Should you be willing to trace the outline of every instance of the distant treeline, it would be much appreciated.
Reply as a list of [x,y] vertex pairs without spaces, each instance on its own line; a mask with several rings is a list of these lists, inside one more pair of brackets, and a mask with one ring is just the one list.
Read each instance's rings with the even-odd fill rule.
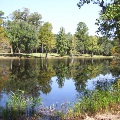
[[28,8],[24,8],[23,10],[16,10],[10,15],[5,19],[4,18],[4,12],[0,11],[0,53],[6,52],[17,53],[34,53],[32,52],[46,53],[46,57],[47,57],[47,53],[57,53],[61,55],[61,56],[68,55],[72,55],[91,54],[91,56],[96,55],[116,55],[116,47],[118,44],[118,39],[108,39],[107,37],[103,36],[102,37],[94,35],[95,36],[90,36],[88,32],[88,28],[86,24],[83,22],[79,22],[76,27],[76,31],[74,35],[73,35],[69,32],[70,33],[66,33],[64,27],[61,27],[58,33],[59,34],[53,34],[52,30],[53,28],[51,23],[42,21],[42,15],[37,12],[31,13],[30,12]]

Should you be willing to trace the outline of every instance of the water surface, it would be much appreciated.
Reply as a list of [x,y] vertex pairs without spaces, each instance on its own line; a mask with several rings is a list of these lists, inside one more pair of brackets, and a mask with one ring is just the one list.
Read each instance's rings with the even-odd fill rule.
[[114,67],[112,63],[114,61],[110,60],[99,59],[95,60],[91,59],[84,60],[86,59],[74,59],[74,60],[65,58],[67,59],[46,59],[48,60],[42,59],[17,59],[13,60],[7,59],[1,59],[0,62],[0,106],[5,106],[8,96],[11,91],[14,92],[17,90],[21,90],[25,91],[27,96],[37,97],[41,97],[43,101],[43,106],[50,106],[50,105],[58,103],[60,108],[60,105],[64,102],[75,102],[81,94],[84,95],[85,90],[106,89],[117,80],[115,79],[120,76],[120,71]]

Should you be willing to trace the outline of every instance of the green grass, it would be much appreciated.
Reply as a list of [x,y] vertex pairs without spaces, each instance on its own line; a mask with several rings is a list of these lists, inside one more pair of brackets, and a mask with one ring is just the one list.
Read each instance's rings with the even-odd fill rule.
[[89,116],[94,116],[96,114],[101,113],[99,114],[104,113],[111,113],[116,114],[120,112],[120,106],[119,108],[120,102],[120,85],[115,85],[117,86],[113,86],[108,89],[110,90],[104,91],[100,90],[92,91],[87,91],[86,95],[76,103],[75,104],[73,108],[70,108],[69,107],[67,115],[66,113],[63,118],[65,119],[69,118],[73,119],[71,118],[75,118],[77,119],[82,117],[86,115],[87,114]]
[[[46,54],[44,53],[31,53],[31,55],[30,53],[31,57],[45,57]],[[76,55],[73,57],[84,58],[91,58],[91,55],[89,54],[83,54],[81,55],[77,55],[76,57]],[[97,55],[93,55],[93,58],[113,58],[113,56],[109,56]],[[61,57],[60,54],[54,53],[48,53],[48,58],[51,57]],[[66,56],[62,56],[65,57],[71,57],[68,55],[64,55]]]
[[[2,108],[1,107],[0,112],[2,116],[2,120],[6,120],[10,119],[13,120],[17,120],[17,119],[22,117],[25,116],[23,117],[28,117],[34,115],[35,113],[35,109],[34,109],[36,105],[39,105],[37,104],[41,105],[41,100],[40,98],[26,97],[25,96],[25,92],[20,90],[18,90],[18,91],[14,93],[12,91],[11,94],[6,104],[6,108]],[[25,115],[27,114],[28,116]]]
[[[39,58],[40,57],[45,58],[46,54],[44,53],[29,53],[31,54],[22,53],[18,54],[20,53],[15,53],[14,56],[12,55],[14,54],[8,53],[0,53],[0,56],[11,57],[15,57],[19,56],[20,57],[25,57],[29,58],[34,57],[38,57]],[[91,55],[89,54],[77,54],[75,55],[74,56],[74,57],[81,58],[91,58]],[[53,58],[57,57],[55,58],[60,57],[61,57],[60,54],[54,53],[48,53],[48,58],[55,57]],[[97,58],[95,59],[100,58],[113,58],[113,56],[109,56],[97,55],[93,55],[93,58]],[[64,55],[66,56],[62,56],[63,58],[70,57],[69,55]]]
[[[30,55],[34,57],[45,57],[47,55],[44,53],[31,53]],[[48,53],[48,57],[59,57],[60,55],[56,53]]]

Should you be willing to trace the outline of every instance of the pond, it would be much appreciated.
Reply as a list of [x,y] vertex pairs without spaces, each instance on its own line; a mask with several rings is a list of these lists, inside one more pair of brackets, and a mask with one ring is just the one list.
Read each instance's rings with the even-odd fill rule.
[[42,98],[43,104],[44,107],[57,103],[59,104],[58,109],[62,103],[65,102],[75,102],[80,97],[78,96],[84,95],[85,90],[106,89],[112,84],[116,81],[116,78],[120,77],[120,70],[116,69],[113,65],[113,61],[112,60],[104,59],[72,59],[68,58],[62,59],[39,59],[35,58],[37,59],[1,59],[0,62],[0,106],[4,107],[8,98],[8,96],[11,91],[14,92],[17,90],[22,90],[26,92],[27,96],[38,97]]

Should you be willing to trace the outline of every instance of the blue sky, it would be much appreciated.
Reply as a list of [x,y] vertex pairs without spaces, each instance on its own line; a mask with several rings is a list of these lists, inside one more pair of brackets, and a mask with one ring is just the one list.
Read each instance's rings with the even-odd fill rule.
[[77,2],[78,4],[79,0],[1,0],[0,3],[0,11],[1,9],[4,13],[5,11],[5,16],[7,16],[13,12],[13,11],[24,8],[28,8],[30,9],[30,13],[35,12],[37,12],[41,14],[42,16],[42,21],[49,22],[52,24],[53,28],[53,33],[58,33],[60,29],[60,27],[64,27],[66,32],[70,32],[73,34],[75,33],[77,26],[78,23],[81,22],[85,22],[89,29],[89,35],[94,35],[96,30],[97,30],[97,26],[95,25],[95,21],[99,16],[99,14],[100,8],[96,5],[91,4],[83,6],[80,10],[77,6]]

